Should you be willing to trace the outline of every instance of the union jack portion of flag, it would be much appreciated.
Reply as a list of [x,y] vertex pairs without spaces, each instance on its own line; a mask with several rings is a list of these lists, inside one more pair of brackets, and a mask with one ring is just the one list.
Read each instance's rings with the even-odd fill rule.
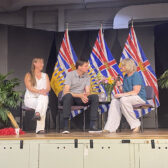
[[[68,28],[65,32],[63,40],[58,54],[58,60],[55,65],[54,71],[52,75],[51,82],[51,86],[56,95],[58,96],[59,92],[63,90],[65,78],[67,73],[68,72],[72,71],[76,69],[75,66],[76,60],[77,62],[77,57],[69,39]],[[81,110],[79,111],[76,110],[71,112],[71,118],[74,117],[80,113],[81,113]]]
[[[114,78],[117,78],[118,75],[120,75],[122,81],[122,74],[117,64],[115,59],[113,57],[104,39],[103,33],[102,32],[102,28],[101,28],[98,33],[98,36],[96,40],[90,56],[89,62],[92,70],[97,74],[99,71],[104,77],[108,77],[110,76]],[[120,92],[118,88],[119,87],[114,87],[113,94],[115,94]],[[101,85],[99,88],[99,92],[103,91],[104,93],[104,89]],[[106,110],[102,110],[105,108],[100,108],[102,113],[103,112]]]
[[[115,59],[113,57],[105,41],[103,36],[102,29],[100,29],[98,35],[98,36],[94,45],[92,52],[90,56],[89,62],[91,67],[94,71],[97,74],[100,70],[101,74],[105,77],[109,77],[110,76],[116,78],[119,74],[122,78],[122,74],[117,64]],[[119,91],[117,87],[114,88],[114,93],[119,93]]]
[[[152,68],[147,58],[146,57],[144,52],[137,38],[133,27],[131,27],[127,40],[124,47],[122,55],[121,60],[126,58],[130,58],[133,59],[136,64],[137,68],[137,70],[141,75],[143,79],[145,86],[152,86],[154,90],[156,97],[156,104],[157,108],[160,104],[159,103],[158,87],[157,83],[157,79],[155,73]],[[135,111],[136,116],[138,119],[141,115],[142,114],[137,111]],[[143,115],[151,111],[151,109],[146,109],[148,110],[143,110]],[[150,102],[148,103],[152,103],[154,102]]]

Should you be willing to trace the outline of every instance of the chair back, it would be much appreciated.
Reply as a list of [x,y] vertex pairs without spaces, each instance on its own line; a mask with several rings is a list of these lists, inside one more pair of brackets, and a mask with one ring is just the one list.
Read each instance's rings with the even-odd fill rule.
[[145,86],[146,96],[147,101],[148,100],[153,99],[155,95],[153,87],[149,86]]
[[63,95],[63,91],[60,91],[58,95],[58,102],[61,102]]

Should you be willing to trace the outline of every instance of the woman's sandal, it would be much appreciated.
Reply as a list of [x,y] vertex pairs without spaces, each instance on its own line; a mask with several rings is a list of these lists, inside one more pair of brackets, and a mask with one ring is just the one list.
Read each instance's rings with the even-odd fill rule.
[[102,130],[102,133],[110,133],[110,131],[108,130]]
[[140,131],[140,126],[135,128],[132,130],[132,133],[139,133]]
[[41,118],[40,114],[38,115],[35,113],[33,117],[33,120],[41,120]]

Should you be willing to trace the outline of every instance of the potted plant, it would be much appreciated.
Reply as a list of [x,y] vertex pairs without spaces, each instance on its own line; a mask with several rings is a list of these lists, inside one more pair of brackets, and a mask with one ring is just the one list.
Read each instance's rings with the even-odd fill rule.
[[168,88],[168,70],[166,70],[161,76],[159,80],[158,81],[159,86],[162,88]]
[[0,74],[0,119],[1,117],[2,121],[7,122],[9,117],[10,121],[11,119],[12,124],[15,128],[19,128],[18,125],[15,120],[11,112],[10,113],[10,109],[13,109],[17,107],[19,102],[21,101],[20,94],[21,93],[15,90],[18,85],[19,87],[20,82],[17,78],[9,79],[6,78],[12,73],[5,74],[7,75]]

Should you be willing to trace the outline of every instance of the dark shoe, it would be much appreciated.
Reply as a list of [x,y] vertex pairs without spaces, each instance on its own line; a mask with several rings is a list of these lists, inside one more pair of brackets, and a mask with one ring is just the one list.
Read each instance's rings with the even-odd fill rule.
[[34,120],[41,120],[41,116],[39,115],[34,114],[33,119]]
[[45,130],[41,130],[36,133],[37,134],[45,134],[46,133]]

